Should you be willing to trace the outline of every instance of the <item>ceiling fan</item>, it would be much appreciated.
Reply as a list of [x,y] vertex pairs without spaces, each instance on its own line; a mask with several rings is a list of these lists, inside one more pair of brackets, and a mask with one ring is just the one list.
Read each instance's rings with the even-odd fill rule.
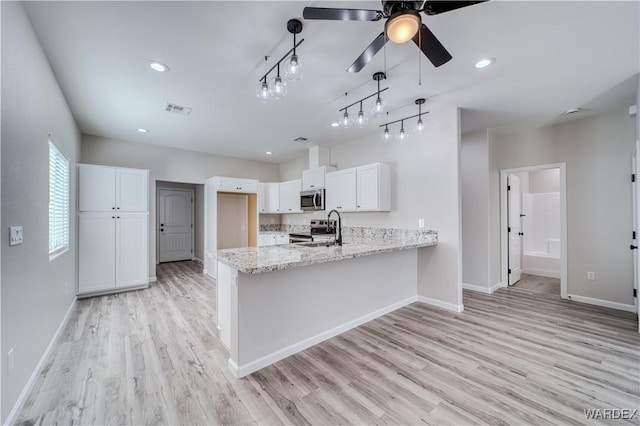
[[452,59],[451,55],[430,30],[421,21],[420,11],[431,16],[483,2],[488,0],[464,1],[439,1],[433,0],[411,1],[397,1],[381,0],[383,10],[348,9],[305,7],[303,11],[303,19],[355,21],[378,21],[382,19],[386,19],[384,31],[380,33],[348,69],[349,72],[359,72],[389,40],[398,43],[404,43],[412,39],[436,68]]

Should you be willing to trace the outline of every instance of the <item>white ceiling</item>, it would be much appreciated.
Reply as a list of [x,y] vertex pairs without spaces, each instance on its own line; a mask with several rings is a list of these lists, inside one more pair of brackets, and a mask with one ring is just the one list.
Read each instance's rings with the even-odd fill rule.
[[[254,98],[257,82],[264,72],[263,55],[273,55],[270,65],[292,46],[292,36],[285,30],[288,19],[301,17],[304,6],[381,9],[378,1],[285,2],[281,1],[175,2],[153,1],[131,2],[26,2],[26,8],[82,133],[237,157],[279,162],[292,158],[313,144],[334,145],[377,132],[385,117],[373,119],[366,129],[331,129],[341,107],[376,91],[372,73],[385,69],[383,50],[359,73],[346,73],[346,69],[383,28],[383,22],[303,21],[305,42],[297,50],[305,65],[304,79],[290,83],[287,98],[262,105]],[[427,97],[426,110],[443,105],[461,107],[463,132],[489,127],[509,131],[557,122],[564,110],[575,106],[589,109],[583,115],[633,103],[638,81],[631,79],[640,69],[639,2],[604,2],[493,1],[422,19],[454,57],[451,61],[436,69],[422,56],[422,86],[418,86],[418,49],[411,43],[386,46],[387,90],[385,96],[391,120],[418,113],[413,99]],[[163,112],[167,101],[194,108],[189,117]],[[148,69],[150,59],[169,64],[170,72],[161,74]],[[482,57],[496,57],[496,64],[481,71],[473,66]],[[310,138],[306,145],[292,141],[299,136]],[[138,127],[149,128],[148,135],[135,132]]]

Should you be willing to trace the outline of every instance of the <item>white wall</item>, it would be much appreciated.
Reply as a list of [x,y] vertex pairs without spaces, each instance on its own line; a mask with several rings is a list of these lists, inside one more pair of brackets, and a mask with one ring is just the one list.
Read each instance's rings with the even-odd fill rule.
[[462,223],[462,245],[463,283],[474,286],[489,287],[489,270],[488,266],[489,240],[489,157],[487,130],[479,130],[462,135],[461,151]]
[[529,185],[528,190],[523,192],[537,193],[560,192],[560,168],[555,168],[553,169],[546,169],[529,172]]
[[151,277],[155,277],[156,257],[156,180],[164,181],[203,184],[206,179],[213,176],[221,176],[240,177],[265,181],[278,181],[278,165],[270,163],[253,161],[164,147],[147,144],[143,144],[88,135],[82,135],[82,163],[148,169],[150,173],[150,221],[150,258],[149,273]]
[[[632,305],[633,301],[632,294],[632,252],[628,249],[632,224],[631,211],[631,156],[634,148],[635,130],[635,120],[628,116],[626,107],[614,112],[589,118],[576,120],[515,135],[490,135],[491,174],[496,174],[503,169],[561,162],[567,163],[568,256],[568,293],[581,296]],[[491,215],[499,215],[499,200],[492,200]],[[595,271],[596,281],[587,281],[586,271]],[[492,231],[492,238],[499,238],[499,229]],[[493,190],[497,190],[499,183],[492,181]]]
[[[74,216],[76,200],[76,162],[80,155],[80,134],[69,108],[20,2],[1,2],[2,60],[2,94],[1,117],[2,159],[1,266],[2,316],[1,320],[2,360],[1,419],[5,421],[74,299],[76,288],[76,230]],[[48,245],[48,157],[48,134],[71,162],[70,187],[71,198],[70,251],[49,262]],[[24,244],[12,247],[8,246],[7,228],[14,225],[23,225]],[[5,354],[14,348],[14,370],[7,376]]]
[[[426,128],[423,135],[413,135],[406,144],[400,144],[396,141],[385,142],[376,134],[331,147],[331,164],[337,166],[338,170],[378,162],[388,163],[391,167],[392,212],[342,213],[343,225],[416,229],[420,218],[424,218],[426,229],[438,230],[439,242],[437,248],[420,249],[420,264],[422,268],[423,285],[419,287],[419,294],[457,305],[461,303],[457,294],[461,274],[459,258],[461,254],[459,208],[460,189],[459,184],[459,111],[455,108],[448,108],[437,111],[431,111],[426,120]],[[304,169],[308,168],[308,157],[305,155],[280,165],[280,180],[300,178]],[[302,224],[312,218],[325,218],[327,212],[283,215],[283,223]]]

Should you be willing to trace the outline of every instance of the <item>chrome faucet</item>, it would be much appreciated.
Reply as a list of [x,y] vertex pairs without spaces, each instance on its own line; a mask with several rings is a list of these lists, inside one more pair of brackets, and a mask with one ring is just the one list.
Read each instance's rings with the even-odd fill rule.
[[330,230],[330,218],[332,213],[334,212],[336,213],[338,217],[337,226],[337,232],[336,236],[335,241],[337,245],[342,246],[342,236],[341,221],[341,217],[339,212],[335,209],[334,209],[329,212],[327,219],[327,232],[331,231]]

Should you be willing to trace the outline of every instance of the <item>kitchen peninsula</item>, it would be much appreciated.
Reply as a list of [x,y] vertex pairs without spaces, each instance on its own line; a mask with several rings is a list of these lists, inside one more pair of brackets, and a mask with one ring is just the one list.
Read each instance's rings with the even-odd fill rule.
[[389,229],[354,228],[345,230],[344,245],[311,247],[297,244],[220,250],[216,251],[218,286],[217,310],[220,339],[230,352],[229,367],[236,377],[242,377],[295,353],[417,300],[418,266],[418,249],[437,245],[437,233],[433,231],[416,231]]

